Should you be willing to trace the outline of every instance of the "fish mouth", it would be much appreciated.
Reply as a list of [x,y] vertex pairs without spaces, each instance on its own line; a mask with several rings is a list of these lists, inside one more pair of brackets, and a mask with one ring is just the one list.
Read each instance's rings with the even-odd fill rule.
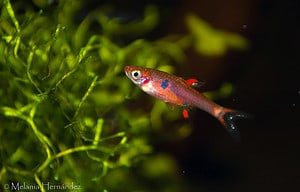
[[125,66],[124,69],[124,71],[127,77],[135,84],[137,83],[131,78],[131,74],[132,68],[129,66]]
[[131,68],[129,67],[131,66],[125,66],[124,69],[125,74],[129,77],[129,73]]
[[126,75],[127,77],[128,75],[128,73],[129,67],[127,66],[124,67],[124,71]]
[[124,69],[124,71],[127,77],[133,81],[131,74],[131,73],[133,70],[134,69],[133,66],[125,66]]

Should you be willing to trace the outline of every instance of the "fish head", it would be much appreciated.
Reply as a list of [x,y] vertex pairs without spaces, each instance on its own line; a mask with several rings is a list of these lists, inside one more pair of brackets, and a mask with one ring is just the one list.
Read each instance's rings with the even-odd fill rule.
[[150,80],[150,76],[149,71],[145,68],[137,66],[125,66],[124,69],[126,76],[135,84],[139,86],[141,86],[149,82]]

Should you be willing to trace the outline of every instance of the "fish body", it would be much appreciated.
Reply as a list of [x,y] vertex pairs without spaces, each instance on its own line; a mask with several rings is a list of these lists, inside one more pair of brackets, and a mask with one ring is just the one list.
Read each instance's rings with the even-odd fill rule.
[[[237,118],[244,118],[248,116],[245,113],[223,107],[217,104],[193,88],[193,83],[195,83],[195,80],[187,81],[180,77],[157,70],[149,68],[145,68],[137,66],[126,66],[124,70],[128,78],[132,80],[132,82],[141,88],[145,92],[167,103],[184,107],[184,108],[195,107],[205,111],[213,116],[218,119],[221,123],[234,137],[238,137],[238,131],[233,121]],[[186,109],[183,113],[185,117],[188,117]]]

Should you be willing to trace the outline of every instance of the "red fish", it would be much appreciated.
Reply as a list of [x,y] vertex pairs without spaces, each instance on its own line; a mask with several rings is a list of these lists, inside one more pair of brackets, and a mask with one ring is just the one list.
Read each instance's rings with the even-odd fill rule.
[[193,88],[195,86],[200,82],[194,79],[187,80],[168,73],[153,69],[149,68],[145,68],[136,66],[126,66],[124,70],[127,76],[133,83],[141,88],[145,92],[167,103],[184,107],[183,113],[184,117],[188,119],[188,112],[186,109],[190,107],[196,107],[207,112],[219,120],[220,122],[229,132],[235,139],[239,139],[239,134],[236,126],[234,122],[235,119],[248,117],[249,116],[245,113],[227,108],[221,106],[217,104]]

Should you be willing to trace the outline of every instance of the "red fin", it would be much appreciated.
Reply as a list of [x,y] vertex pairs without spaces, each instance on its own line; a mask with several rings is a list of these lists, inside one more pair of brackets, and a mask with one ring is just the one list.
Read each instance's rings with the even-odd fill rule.
[[196,79],[187,79],[186,81],[189,86],[191,86],[195,83],[196,83],[200,82]]
[[199,88],[204,85],[204,81],[199,81],[196,79],[187,79],[186,81],[188,85],[194,88]]
[[189,114],[187,109],[183,109],[182,113],[184,118],[187,119],[189,118]]

